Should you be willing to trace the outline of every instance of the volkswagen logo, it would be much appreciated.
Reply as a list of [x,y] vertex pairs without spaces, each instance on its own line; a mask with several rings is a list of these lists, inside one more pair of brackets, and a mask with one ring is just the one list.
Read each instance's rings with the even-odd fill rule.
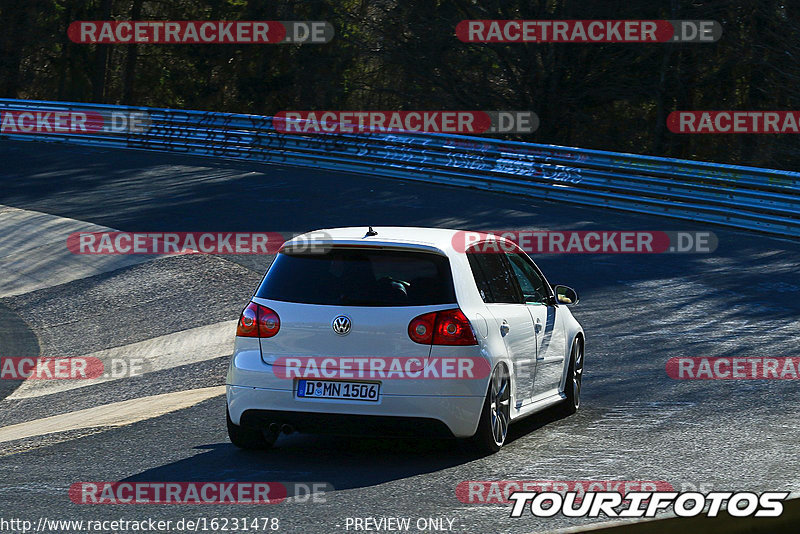
[[344,315],[339,315],[333,319],[331,324],[333,331],[337,334],[342,336],[346,335],[350,332],[351,328],[351,322],[350,318]]

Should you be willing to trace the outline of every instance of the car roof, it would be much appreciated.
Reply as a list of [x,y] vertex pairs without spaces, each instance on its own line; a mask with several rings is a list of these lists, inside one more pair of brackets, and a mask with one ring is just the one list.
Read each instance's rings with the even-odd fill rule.
[[[404,248],[426,249],[449,255],[457,252],[454,247],[454,237],[467,231],[454,229],[419,227],[387,226],[377,226],[371,227],[377,234],[368,236],[369,226],[353,227],[327,228],[301,234],[286,242],[283,247],[307,245],[311,243],[360,246],[380,246]],[[501,236],[496,236],[495,239],[504,240]],[[475,232],[485,236],[485,232]],[[463,249],[463,237],[460,241]]]

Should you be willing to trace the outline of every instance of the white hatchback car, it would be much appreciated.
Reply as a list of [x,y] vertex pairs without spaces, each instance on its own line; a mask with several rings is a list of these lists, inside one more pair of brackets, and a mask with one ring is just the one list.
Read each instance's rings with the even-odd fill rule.
[[579,301],[576,292],[567,286],[551,286],[533,261],[512,242],[491,234],[473,234],[467,247],[458,230],[404,227],[326,229],[298,236],[284,244],[240,318],[234,350],[227,377],[227,427],[233,445],[254,449],[270,447],[281,432],[365,434],[392,436],[415,434],[470,438],[484,451],[495,452],[505,443],[509,423],[560,403],[562,412],[573,413],[579,407],[585,343],[584,331],[566,307]]

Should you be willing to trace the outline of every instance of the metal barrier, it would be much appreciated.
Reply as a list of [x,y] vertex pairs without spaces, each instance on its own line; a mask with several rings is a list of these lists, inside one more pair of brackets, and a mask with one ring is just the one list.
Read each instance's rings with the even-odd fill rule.
[[[464,136],[404,133],[393,134],[371,133],[366,134],[279,132],[273,126],[273,117],[239,114],[76,103],[0,99],[0,137],[18,140],[41,140],[118,148],[150,150],[291,165],[370,174],[519,194],[526,196],[711,223],[800,238],[800,173],[794,172],[646,156]],[[136,111],[148,117],[147,127],[141,131],[115,130],[105,123],[105,130],[57,133],[36,125],[32,114],[22,125],[32,131],[17,134],[6,122],[7,110],[53,112],[62,111],[128,114]]]

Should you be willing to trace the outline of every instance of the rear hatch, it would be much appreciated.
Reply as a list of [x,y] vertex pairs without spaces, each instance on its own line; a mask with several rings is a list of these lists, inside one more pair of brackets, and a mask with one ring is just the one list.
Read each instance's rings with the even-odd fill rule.
[[280,319],[280,328],[277,336],[260,339],[262,358],[267,364],[278,365],[286,362],[281,356],[346,357],[413,357],[421,363],[414,370],[422,367],[430,354],[431,346],[414,342],[408,335],[408,324],[419,315],[457,306],[448,259],[444,255],[426,251],[381,247],[334,246],[323,252],[302,253],[280,252],[252,300],[275,311]]

